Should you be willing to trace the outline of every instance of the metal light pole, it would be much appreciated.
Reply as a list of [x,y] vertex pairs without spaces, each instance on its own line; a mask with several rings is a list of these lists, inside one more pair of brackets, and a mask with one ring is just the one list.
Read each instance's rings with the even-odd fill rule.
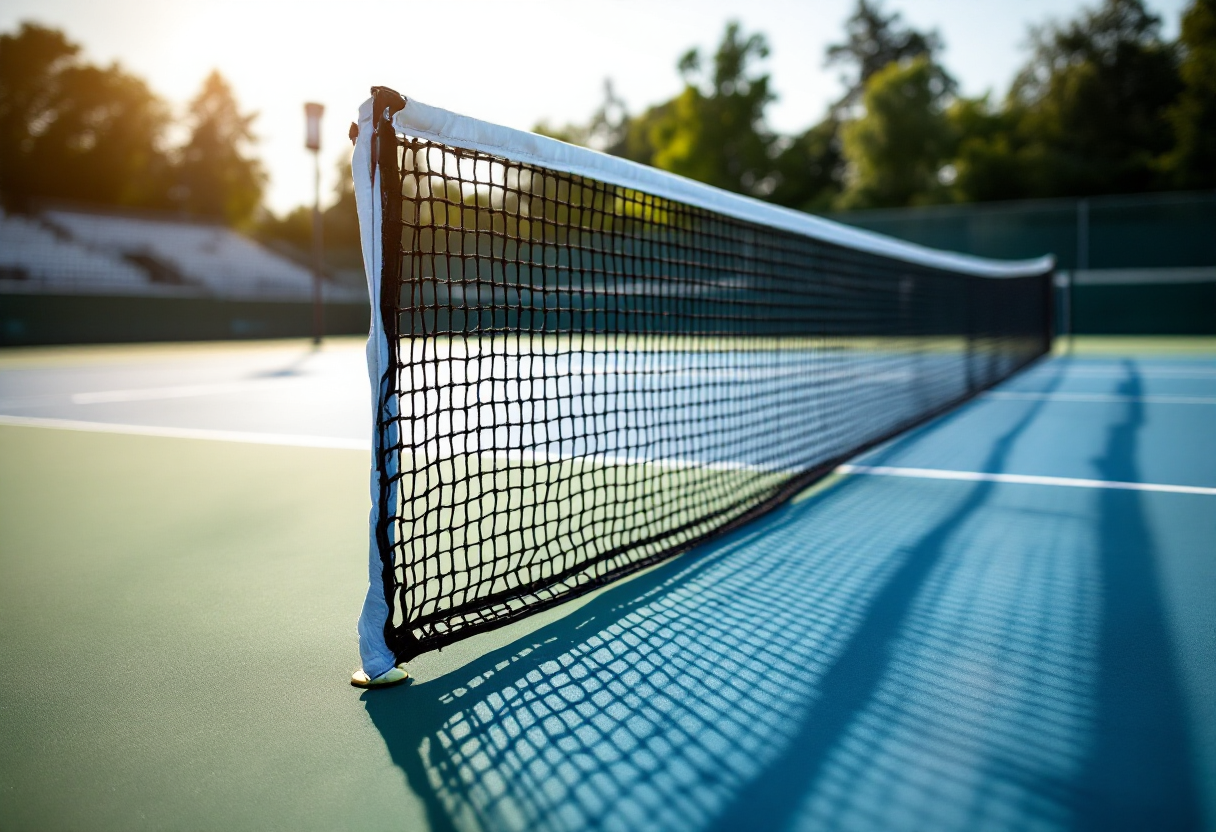
[[322,278],[323,270],[323,228],[320,201],[320,123],[324,108],[320,103],[305,103],[306,127],[306,147],[313,151],[315,171],[315,194],[313,216],[313,343],[320,346],[323,332]]

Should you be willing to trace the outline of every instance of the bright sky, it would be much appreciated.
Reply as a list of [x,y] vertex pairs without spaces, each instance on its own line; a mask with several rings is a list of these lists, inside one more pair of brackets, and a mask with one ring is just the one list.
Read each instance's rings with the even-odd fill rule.
[[[600,102],[603,79],[610,76],[632,112],[670,97],[680,89],[674,62],[690,46],[713,48],[730,18],[767,36],[773,51],[768,65],[779,97],[770,110],[770,124],[788,133],[816,122],[841,88],[836,70],[823,68],[825,45],[839,40],[855,0],[479,0],[362,0],[356,3],[308,0],[5,0],[0,7],[0,30],[13,31],[22,19],[62,28],[96,62],[118,61],[178,107],[195,95],[208,71],[217,67],[233,84],[243,109],[257,111],[261,153],[270,172],[269,206],[279,212],[312,199],[312,163],[303,145],[303,102],[315,99],[327,106],[323,129],[323,171],[328,195],[337,159],[347,146],[347,128],[371,85],[384,85],[428,103],[525,130],[544,118],[554,123],[585,120]],[[1075,0],[887,0],[886,9],[900,11],[918,29],[938,28],[946,43],[943,61],[969,95],[991,90],[1001,96],[1024,58],[1028,27],[1054,17],[1072,17],[1084,3]],[[1166,37],[1175,37],[1186,0],[1149,0],[1148,6],[1164,18]]]

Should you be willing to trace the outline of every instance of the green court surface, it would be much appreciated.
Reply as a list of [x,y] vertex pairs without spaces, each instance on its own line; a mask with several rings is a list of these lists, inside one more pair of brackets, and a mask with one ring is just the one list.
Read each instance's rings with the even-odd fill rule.
[[[348,678],[358,664],[354,623],[366,583],[367,454],[359,452],[0,427],[0,803],[0,829],[425,829],[421,802],[408,788]],[[569,607],[415,662],[410,672],[423,681],[545,622]]]
[[[758,522],[607,589],[410,662],[411,686],[361,693],[347,684],[357,662],[355,620],[367,581],[367,452],[0,425],[0,830],[527,829],[1212,829],[1216,809],[1216,496],[838,474]],[[1009,398],[983,398],[866,456],[866,464],[1174,484],[1198,490],[1216,488],[1216,342],[1077,339],[1074,350],[1011,381]],[[104,349],[0,355],[1,363],[108,361]],[[1105,400],[1050,399],[1066,389]]]

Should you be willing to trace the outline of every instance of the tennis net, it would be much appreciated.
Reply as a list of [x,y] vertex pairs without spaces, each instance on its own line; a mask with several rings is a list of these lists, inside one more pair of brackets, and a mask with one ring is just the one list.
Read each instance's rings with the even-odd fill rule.
[[354,167],[373,313],[369,358],[375,420],[372,484],[371,585],[359,625],[364,666],[369,673],[586,592],[719,535],[778,505],[847,458],[964,401],[1050,350],[1052,260],[1007,263],[936,252],[765,204],[581,148],[459,116],[378,88],[361,112]]

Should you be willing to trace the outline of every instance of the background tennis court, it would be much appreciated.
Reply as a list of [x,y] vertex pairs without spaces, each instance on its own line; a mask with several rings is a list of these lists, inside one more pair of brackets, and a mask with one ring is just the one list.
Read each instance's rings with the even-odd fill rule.
[[[1209,339],[1079,340],[1077,353],[1042,363],[960,409],[853,462],[892,475],[835,476],[764,519],[616,586],[411,662],[412,686],[359,694],[345,682],[357,661],[353,622],[366,582],[368,401],[361,341],[333,341],[316,354],[301,343],[52,349],[6,353],[0,372],[0,828],[89,829],[451,828],[538,829],[1210,828],[1216,819],[1216,559],[1216,346]],[[1071,485],[1001,481],[1009,474],[1094,481]],[[1098,487],[1110,481],[1179,486],[1159,492]]]

